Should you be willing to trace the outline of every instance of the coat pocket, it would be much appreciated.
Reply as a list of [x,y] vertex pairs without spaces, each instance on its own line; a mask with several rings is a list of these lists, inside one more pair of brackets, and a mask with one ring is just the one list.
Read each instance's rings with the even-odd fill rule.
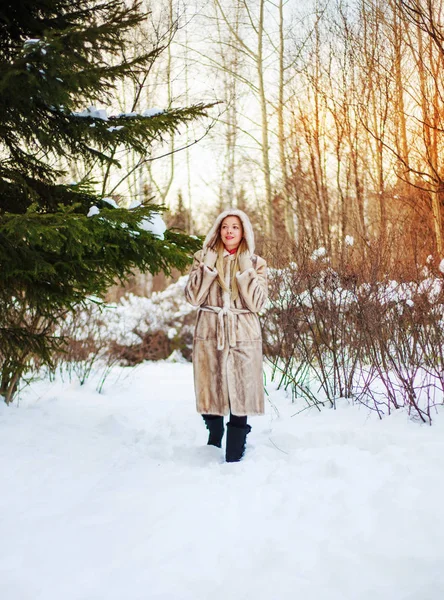
[[217,317],[216,313],[209,312],[205,311],[199,311],[198,314],[195,329],[194,338],[201,340],[215,340],[216,338]]
[[237,316],[236,336],[237,342],[256,341],[261,339],[261,330],[259,320],[256,314],[252,313],[247,313],[245,314],[241,314]]

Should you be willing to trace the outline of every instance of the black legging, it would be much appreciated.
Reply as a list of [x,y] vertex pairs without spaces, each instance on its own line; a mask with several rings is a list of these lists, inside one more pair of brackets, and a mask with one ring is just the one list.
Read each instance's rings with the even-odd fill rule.
[[246,426],[247,422],[247,416],[237,416],[230,413],[230,419],[229,421],[233,426],[243,428]]
[[[230,417],[229,422],[235,427],[244,428],[247,424],[247,416],[239,416],[233,415],[230,411]],[[206,414],[208,415],[201,415],[203,416],[205,420],[211,420],[221,418],[220,416],[216,415]]]

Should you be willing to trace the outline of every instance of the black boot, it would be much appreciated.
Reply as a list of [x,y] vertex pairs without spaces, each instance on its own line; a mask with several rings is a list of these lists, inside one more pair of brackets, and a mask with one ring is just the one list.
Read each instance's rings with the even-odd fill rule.
[[221,448],[223,435],[224,435],[224,420],[222,416],[216,415],[202,415],[205,422],[206,426],[209,431],[209,436],[208,440],[207,445],[212,445]]
[[251,426],[247,424],[244,426],[239,427],[230,422],[227,425],[226,461],[227,462],[237,462],[241,460],[244,454],[247,434],[251,431]]

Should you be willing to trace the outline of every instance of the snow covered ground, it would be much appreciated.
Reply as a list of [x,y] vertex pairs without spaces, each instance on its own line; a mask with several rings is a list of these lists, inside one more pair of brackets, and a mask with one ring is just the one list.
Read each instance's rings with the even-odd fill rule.
[[432,427],[411,421],[403,410],[381,420],[364,408],[340,402],[337,410],[305,411],[293,417],[298,409],[282,392],[271,390],[266,416],[250,418],[253,429],[244,461],[235,465],[223,463],[223,451],[206,446],[206,431],[194,408],[191,364],[146,363],[134,369],[114,368],[101,395],[96,392],[93,378],[83,387],[58,380],[35,382],[23,393],[19,406],[0,405],[0,453],[1,475],[0,512],[0,599],[5,600],[438,600],[444,599],[444,416],[438,414]]

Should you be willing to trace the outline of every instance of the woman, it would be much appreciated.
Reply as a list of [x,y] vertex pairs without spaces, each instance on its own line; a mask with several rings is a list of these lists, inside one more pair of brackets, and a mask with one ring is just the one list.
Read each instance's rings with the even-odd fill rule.
[[257,314],[265,305],[267,298],[266,260],[254,254],[254,233],[249,219],[245,213],[235,208],[220,214],[205,239],[202,250],[196,253],[185,292],[188,302],[199,307],[194,335],[193,352],[194,381],[198,413],[202,414],[209,432],[208,444],[221,447],[224,430],[224,415],[230,413],[230,419],[227,425],[226,462],[235,462],[241,459],[245,450],[246,436],[252,429],[247,423],[247,415],[264,414],[264,399],[262,365],[262,344],[260,324]]

